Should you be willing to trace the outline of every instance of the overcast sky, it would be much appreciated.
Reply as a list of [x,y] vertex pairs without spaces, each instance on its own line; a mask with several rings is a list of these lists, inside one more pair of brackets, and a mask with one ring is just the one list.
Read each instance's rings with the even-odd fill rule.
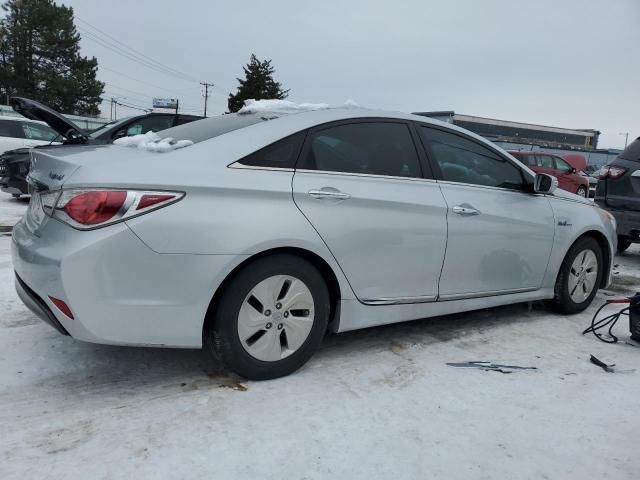
[[[625,138],[619,132],[629,132],[630,138],[640,136],[640,0],[443,0],[381,1],[325,0],[321,2],[285,1],[129,0],[92,1],[82,0],[59,0],[74,7],[81,36],[83,54],[99,58],[99,78],[107,83],[106,92],[128,102],[149,107],[152,97],[178,97],[186,110],[203,110],[202,89],[197,83],[154,71],[119,55],[88,37],[92,25],[129,46],[193,78],[217,84],[209,103],[211,115],[225,111],[228,91],[236,88],[236,81],[251,53],[273,60],[277,80],[291,90],[289,99],[298,102],[324,102],[339,105],[349,98],[364,106],[405,111],[454,110],[459,113],[572,128],[595,128],[602,131],[601,147],[622,147]],[[121,108],[119,113],[136,113]],[[102,109],[109,115],[109,104]]]

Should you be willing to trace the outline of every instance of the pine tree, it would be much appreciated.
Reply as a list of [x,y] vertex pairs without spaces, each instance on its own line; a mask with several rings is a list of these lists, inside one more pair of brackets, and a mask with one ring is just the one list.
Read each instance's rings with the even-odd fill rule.
[[61,112],[82,115],[99,115],[100,97],[104,89],[104,84],[96,79],[97,61],[95,57],[89,58],[81,56],[79,44],[80,36],[75,28],[73,9],[62,5],[58,5],[52,0],[8,0],[2,6],[7,15],[0,23],[0,97],[3,103],[11,96],[22,96],[40,101]]
[[239,85],[236,94],[229,94],[228,103],[228,108],[230,113],[236,112],[244,105],[244,101],[248,99],[262,100],[263,99],[284,99],[288,97],[289,90],[283,90],[281,83],[274,80],[273,75],[276,69],[271,66],[271,60],[260,61],[255,54],[252,54],[249,63],[243,68],[245,75],[245,80],[237,78]]

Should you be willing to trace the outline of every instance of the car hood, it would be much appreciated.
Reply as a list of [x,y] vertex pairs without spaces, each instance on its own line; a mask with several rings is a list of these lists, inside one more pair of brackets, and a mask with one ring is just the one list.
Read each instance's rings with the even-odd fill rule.
[[71,143],[85,143],[88,134],[70,120],[54,110],[39,102],[27,98],[19,97],[11,97],[10,102],[12,109],[29,119],[42,121],[46,123],[58,133],[67,139]]

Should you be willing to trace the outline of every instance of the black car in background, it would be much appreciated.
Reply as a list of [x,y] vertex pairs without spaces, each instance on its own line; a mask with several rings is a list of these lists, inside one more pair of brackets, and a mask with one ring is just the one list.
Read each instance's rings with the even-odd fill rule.
[[[58,133],[59,137],[52,140],[67,145],[108,144],[121,137],[143,134],[152,131],[156,132],[201,119],[202,117],[194,115],[163,113],[152,113],[124,118],[104,125],[98,129],[88,132],[77,126],[73,122],[47,106],[36,101],[19,97],[12,97],[10,101],[12,108],[17,112],[30,119],[44,121]],[[16,197],[28,194],[28,187],[26,179],[30,166],[30,148],[21,148],[8,151],[0,156],[0,190]],[[45,145],[32,148],[55,148],[59,145]]]
[[618,251],[622,252],[635,242],[640,242],[640,137],[628,145],[622,153],[611,162],[601,168],[594,201],[601,207],[613,214],[617,222],[618,244]]

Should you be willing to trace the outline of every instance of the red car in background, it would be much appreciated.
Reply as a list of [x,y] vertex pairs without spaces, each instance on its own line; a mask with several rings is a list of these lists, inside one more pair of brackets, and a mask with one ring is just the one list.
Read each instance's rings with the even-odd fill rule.
[[579,174],[576,168],[560,157],[546,152],[532,151],[509,151],[509,153],[536,173],[542,173],[554,176],[558,179],[560,188],[583,197],[587,197],[589,193],[589,182],[588,178]]

